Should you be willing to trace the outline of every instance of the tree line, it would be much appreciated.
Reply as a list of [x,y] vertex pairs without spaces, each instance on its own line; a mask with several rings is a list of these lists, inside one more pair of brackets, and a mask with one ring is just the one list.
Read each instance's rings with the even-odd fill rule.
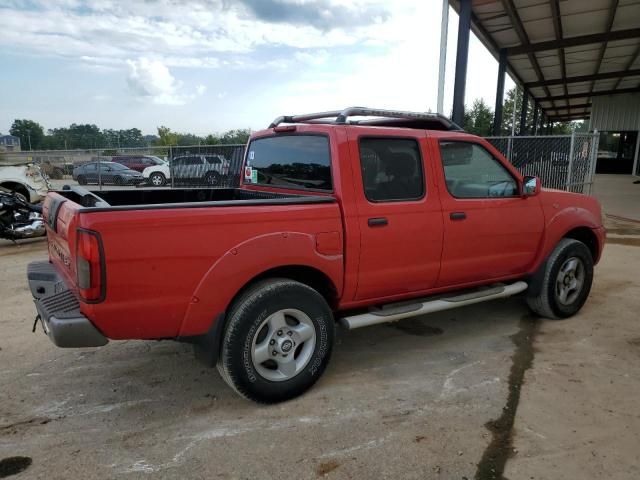
[[78,124],[74,123],[67,127],[49,129],[45,132],[44,127],[35,121],[27,119],[17,119],[12,123],[9,133],[19,138],[22,150],[62,150],[85,149],[112,149],[157,146],[177,146],[200,145],[233,144],[245,144],[250,136],[250,129],[235,129],[219,134],[210,134],[206,136],[200,136],[189,133],[174,132],[170,128],[163,126],[157,127],[157,135],[143,135],[140,129],[136,128],[115,130],[111,129],[101,129],[94,124]]
[[[464,130],[470,133],[481,136],[489,136],[493,135],[494,112],[482,99],[476,99],[470,108],[465,106],[464,122],[462,126]],[[511,135],[515,107],[515,133],[520,134],[519,129],[522,106],[522,90],[513,88],[508,91],[505,99],[503,103],[503,116],[499,136]],[[582,126],[582,122],[554,122],[551,135],[561,135],[570,134],[573,129],[577,129]],[[525,125],[529,136],[534,134],[534,110],[530,101],[527,112]]]

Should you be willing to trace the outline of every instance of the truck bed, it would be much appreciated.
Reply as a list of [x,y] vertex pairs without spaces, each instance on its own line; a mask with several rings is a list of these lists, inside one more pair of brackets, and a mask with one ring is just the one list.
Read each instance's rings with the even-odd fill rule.
[[219,207],[261,205],[276,205],[322,203],[333,202],[335,198],[324,195],[300,195],[285,193],[275,193],[237,188],[223,188],[210,189],[194,188],[172,189],[163,188],[155,189],[131,189],[96,191],[91,191],[83,187],[71,186],[66,186],[61,190],[56,192],[65,198],[93,211],[132,210],[170,208]]

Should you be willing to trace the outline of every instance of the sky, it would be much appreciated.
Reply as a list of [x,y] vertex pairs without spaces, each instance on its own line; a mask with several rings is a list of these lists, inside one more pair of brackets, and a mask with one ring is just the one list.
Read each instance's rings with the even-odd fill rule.
[[[93,123],[102,128],[124,129],[138,127],[146,134],[154,134],[161,124],[177,131],[204,135],[239,128],[263,129],[278,115],[341,109],[352,105],[420,111],[436,111],[441,13],[441,0],[110,0],[0,0],[0,132],[7,133],[15,117],[33,119],[48,129],[76,123]],[[466,103],[482,97],[490,106],[494,105],[498,63],[472,33],[467,74]],[[458,16],[450,9],[444,113],[451,112]],[[506,89],[514,84],[507,78]]]

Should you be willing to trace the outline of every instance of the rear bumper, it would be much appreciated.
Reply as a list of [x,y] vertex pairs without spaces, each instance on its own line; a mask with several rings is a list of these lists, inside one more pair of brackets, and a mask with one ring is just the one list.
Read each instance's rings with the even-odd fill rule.
[[32,293],[37,311],[41,318],[43,329],[53,343],[59,347],[66,348],[95,347],[102,346],[108,343],[108,339],[80,312],[80,305],[78,300],[52,265],[48,261],[30,262],[27,271],[29,286]]

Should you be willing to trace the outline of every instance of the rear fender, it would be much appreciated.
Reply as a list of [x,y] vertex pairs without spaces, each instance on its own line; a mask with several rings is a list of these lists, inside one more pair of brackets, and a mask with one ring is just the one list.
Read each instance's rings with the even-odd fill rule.
[[325,274],[333,283],[337,292],[342,292],[343,284],[343,260],[342,245],[333,255],[322,254],[317,251],[316,235],[292,232],[280,232],[268,234],[250,239],[229,250],[217,260],[207,272],[197,287],[191,299],[181,326],[179,336],[185,337],[203,334],[209,330],[217,317],[225,311],[237,293],[253,279],[270,269],[294,265],[314,268]]

